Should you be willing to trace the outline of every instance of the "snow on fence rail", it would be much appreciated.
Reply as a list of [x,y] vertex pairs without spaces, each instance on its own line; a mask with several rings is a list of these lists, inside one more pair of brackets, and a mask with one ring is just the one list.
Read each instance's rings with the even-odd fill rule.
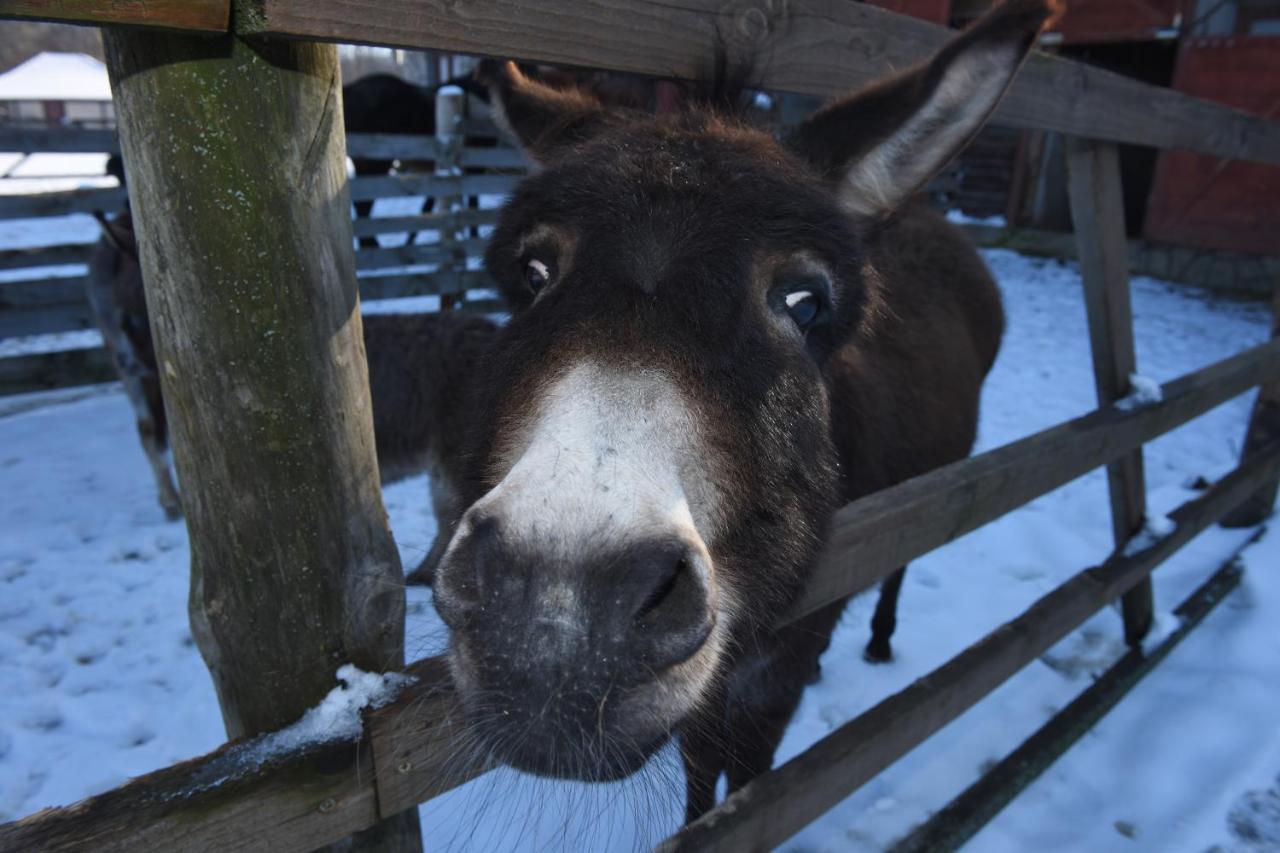
[[[867,587],[906,562],[1094,469],[1108,465],[1116,549],[1111,559],[1078,575],[947,663],[737,792],[728,801],[664,842],[663,849],[759,849],[779,843],[982,697],[1105,604],[1123,595],[1127,640],[1140,641],[1150,620],[1150,572],[1189,539],[1258,494],[1274,494],[1279,462],[1280,338],[1164,385],[1160,401],[1137,407],[1116,407],[1135,371],[1116,142],[1128,142],[1280,164],[1280,124],[1039,53],[1032,58],[997,113],[996,121],[1061,131],[1075,138],[1068,166],[1101,408],[1091,414],[864,498],[839,511],[816,577],[784,622]],[[691,0],[678,8],[658,0],[511,0],[458,4],[401,0],[245,0],[237,9],[238,32],[319,41],[351,41],[477,53],[659,75],[695,77],[717,43],[769,57],[762,70],[764,87],[826,96],[860,84],[933,51],[946,35],[942,29],[868,6],[825,0],[781,4],[757,0]],[[108,850],[143,847],[304,850],[373,826],[487,769],[480,763],[456,760],[458,712],[443,663],[435,658],[407,668],[419,680],[390,706],[369,713],[360,741],[315,745],[244,772],[223,773],[232,747],[146,776],[68,808],[52,809],[0,827],[0,849],[73,849],[89,841]],[[1142,516],[1142,444],[1260,383],[1265,387],[1239,468],[1173,513],[1174,531],[1139,548],[1125,548]],[[215,431],[200,434],[202,452],[229,452],[242,437]],[[112,4],[81,3],[68,19],[100,23]],[[158,3],[149,22],[184,27]],[[29,1],[5,6],[16,10],[50,7]],[[171,312],[184,310],[168,282]],[[157,119],[134,114],[140,126]]]

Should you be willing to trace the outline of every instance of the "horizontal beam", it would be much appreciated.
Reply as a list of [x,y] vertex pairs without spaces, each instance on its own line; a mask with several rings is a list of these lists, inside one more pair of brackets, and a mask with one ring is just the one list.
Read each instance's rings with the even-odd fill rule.
[[467,227],[496,224],[501,212],[499,209],[470,209],[447,213],[438,213],[410,216],[357,218],[353,220],[353,230],[356,237],[381,234],[441,230],[457,230]]
[[[1152,649],[1133,648],[1094,680],[1092,684],[996,765],[925,822],[889,848],[889,853],[949,853],[960,848],[1090,730],[1204,620],[1238,585],[1245,571],[1237,552],[1173,611],[1180,625]],[[1241,549],[1257,540],[1256,534]]]
[[410,173],[393,175],[357,177],[350,180],[351,199],[357,201],[402,196],[473,196],[485,194],[502,195],[509,193],[521,179],[522,175],[487,174],[450,177]]
[[453,257],[478,256],[483,253],[487,240],[478,238],[451,243],[412,244],[400,246],[364,249],[356,252],[356,269],[361,272],[386,268],[422,264],[436,264]]
[[0,152],[43,153],[119,153],[119,144],[117,134],[113,129],[93,128],[75,128],[17,125],[0,125]]
[[[925,58],[949,37],[948,29],[864,4],[834,0],[796,0],[792,2],[692,0],[676,5],[660,0],[473,0],[461,4],[446,0],[249,0],[241,4],[236,23],[242,33],[449,51],[687,79],[700,77],[722,43],[735,53],[757,57],[760,87],[830,98]],[[1280,164],[1280,123],[1039,52],[1030,59],[995,116],[996,123],[1056,130],[1072,135],[1166,148],[1179,146],[1214,156]]]
[[[464,228],[496,224],[500,214],[500,209],[477,209],[453,212],[411,216],[359,218],[352,220],[355,236],[443,230],[459,230]],[[0,270],[10,270],[69,265],[88,264],[95,242],[65,244],[28,249],[0,250]],[[0,281],[0,303],[4,301],[3,292],[6,284]]]
[[[521,179],[522,175],[488,174],[446,177],[424,174],[407,173],[396,175],[358,177],[350,181],[351,198],[356,201],[409,196],[473,196],[485,194],[504,195],[510,192]],[[82,189],[23,195],[0,195],[0,219],[53,216],[100,211],[113,212],[122,209],[128,193],[120,187]]]
[[[386,299],[443,294],[464,294],[469,290],[495,287],[492,281],[484,271],[449,271],[424,275],[409,275],[371,276],[358,279],[362,302],[368,304]],[[504,302],[496,301],[497,308],[490,305],[491,300],[484,300],[485,306],[482,310],[508,310]],[[458,308],[477,308],[477,300],[459,302]]]
[[391,771],[405,777],[402,789],[428,791],[434,795],[461,784],[488,768],[478,763],[450,765],[453,750],[441,747],[453,737],[460,719],[456,698],[448,686],[447,664],[437,657],[413,664],[406,672],[418,679],[389,706],[367,714],[361,741],[312,746],[272,761],[254,759],[252,741],[229,744],[210,754],[135,779],[115,789],[67,807],[48,809],[0,827],[0,850],[60,853],[92,848],[97,851],[165,850],[180,851],[309,851],[375,824],[379,819],[379,797],[374,769],[390,760],[375,750],[406,749],[405,735],[412,732],[414,761],[397,762]]
[[0,310],[0,339],[89,329],[96,327],[87,298],[72,302]]
[[13,281],[0,283],[0,314],[14,309],[18,310],[86,302],[86,276],[44,278],[31,280]]
[[8,219],[67,215],[72,213],[113,212],[121,210],[128,197],[126,189],[120,187],[80,189],[45,193],[0,196],[0,219]]
[[[9,395],[108,382],[119,378],[105,348],[93,347],[0,357],[0,397]],[[367,304],[383,299],[433,295],[443,291],[431,276],[387,276],[361,280],[362,301]],[[509,309],[501,299],[467,299],[454,303],[454,310],[485,313],[500,313]],[[481,273],[467,272],[461,274],[458,283],[443,290],[448,293],[463,293],[469,289],[479,289],[491,284]]]
[[[43,153],[119,153],[119,142],[115,130],[98,128],[70,128],[12,125],[0,125],[0,152]],[[405,134],[357,134],[346,135],[348,156],[354,158],[434,161],[439,151],[438,141],[432,136]],[[529,162],[519,150],[508,145],[499,145],[491,147],[460,147],[458,154],[458,165],[463,167],[515,169],[528,168]]]
[[118,378],[110,358],[103,347],[38,353],[0,358],[0,396],[33,392],[113,381]]
[[659,852],[772,850],[964,712],[1102,608],[1135,585],[1192,538],[1222,517],[1280,468],[1280,444],[1276,444],[1169,515],[1177,525],[1173,533],[1129,557],[1119,553],[1100,566],[1085,570],[1037,601],[1025,611],[943,665],[835,731],[777,769],[757,777],[716,808],[659,845]]
[[[439,144],[434,137],[408,134],[348,134],[347,138],[347,155],[354,159],[413,160],[434,161],[439,153]],[[457,165],[466,168],[528,169],[530,163],[519,150],[506,144],[490,147],[459,147],[457,154]]]
[[[85,277],[71,277],[0,283],[0,339],[72,331],[93,328],[95,321],[85,293]],[[463,294],[470,289],[493,288],[493,282],[482,270],[361,277],[358,281],[362,301],[368,303],[383,299],[442,294]],[[500,300],[471,300],[460,303],[458,307],[491,312],[507,310],[506,304]],[[413,263],[430,263],[430,260],[417,260]],[[431,249],[425,245],[416,249]]]
[[229,29],[231,0],[3,0],[0,4],[0,19],[34,20],[91,26],[114,25],[137,26],[196,32],[223,33]]
[[[17,249],[0,251],[0,270],[11,270],[55,266],[86,264],[95,243],[77,243],[43,247],[32,249]],[[2,290],[4,285],[0,282],[0,306],[4,301]]]
[[1035,499],[1103,465],[1261,383],[1280,379],[1280,340],[1273,340],[1163,385],[1161,402],[1128,410],[1108,407],[983,454],[960,461],[853,502],[838,511],[828,535],[826,550],[800,601],[779,621],[782,625],[874,585],[900,566]]

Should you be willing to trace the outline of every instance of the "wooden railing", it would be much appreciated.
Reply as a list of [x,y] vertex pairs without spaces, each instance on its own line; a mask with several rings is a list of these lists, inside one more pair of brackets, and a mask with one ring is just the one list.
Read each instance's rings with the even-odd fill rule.
[[[783,623],[870,586],[903,564],[1102,465],[1109,466],[1116,551],[1106,562],[1077,575],[943,666],[851,721],[788,763],[753,780],[722,805],[663,843],[662,850],[759,850],[778,844],[980,699],[1107,603],[1123,595],[1127,638],[1136,643],[1150,618],[1149,574],[1168,556],[1247,498],[1270,491],[1280,470],[1280,446],[1260,441],[1252,445],[1237,470],[1171,514],[1176,531],[1141,549],[1127,548],[1142,519],[1141,448],[1145,442],[1262,383],[1273,401],[1280,378],[1280,339],[1167,383],[1160,403],[1117,408],[1134,364],[1119,200],[1117,142],[1189,149],[1218,156],[1280,164],[1280,124],[1040,53],[1032,58],[996,115],[1001,123],[1058,130],[1076,138],[1070,159],[1072,204],[1088,306],[1100,408],[1089,415],[871,495],[839,511],[815,577]],[[856,3],[692,0],[678,7],[655,0],[421,2],[417,0],[251,0],[235,10],[240,33],[449,50],[693,78],[718,44],[758,54],[763,87],[819,95],[841,92],[926,55],[945,38],[945,30]],[[51,809],[0,828],[0,850],[75,850],[89,840],[103,848],[307,850],[370,826],[487,770],[479,759],[457,762],[459,714],[442,661],[428,660],[409,668],[420,679],[391,706],[369,714],[360,741],[314,747],[245,772],[229,773],[240,745],[154,773],[69,808]],[[1276,408],[1262,406],[1255,419],[1274,418]]]
[[[353,202],[420,196],[461,199],[460,209],[394,217],[357,218],[352,222],[355,237],[432,231],[447,238],[430,244],[358,249],[355,264],[360,277],[363,301],[441,294],[458,307],[483,310],[500,307],[490,298],[466,299],[469,291],[485,291],[491,283],[478,266],[486,241],[477,237],[449,239],[497,222],[498,209],[466,208],[466,199],[509,193],[529,164],[520,152],[509,145],[443,147],[436,138],[422,136],[355,134],[348,137],[348,150],[352,157],[437,163],[446,155],[457,168],[485,172],[450,176],[414,173],[354,178],[350,183]],[[0,282],[0,339],[93,328],[83,268],[88,264],[95,243],[70,243],[29,249],[0,250],[0,271],[28,270],[22,278]],[[0,358],[0,395],[109,380],[114,376],[105,352],[95,349]],[[113,213],[122,209],[128,194],[121,187],[0,195],[0,219],[47,217],[96,212]],[[0,126],[0,151],[29,153],[115,153],[120,148],[113,130],[32,129]],[[497,129],[485,122],[469,122],[470,136],[497,140]],[[72,274],[50,277],[48,267],[74,267]],[[402,275],[383,272],[405,267],[418,269]]]

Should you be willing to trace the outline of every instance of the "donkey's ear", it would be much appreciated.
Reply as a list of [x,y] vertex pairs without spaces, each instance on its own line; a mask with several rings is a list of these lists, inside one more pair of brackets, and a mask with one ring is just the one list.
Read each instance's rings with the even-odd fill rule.
[[923,64],[822,108],[798,127],[790,141],[793,148],[837,184],[840,202],[848,211],[860,217],[881,218],[893,212],[932,177],[973,137],[995,108],[1022,63],[1049,14],[1046,0],[1009,0],[988,13]]
[[476,78],[489,89],[491,105],[497,122],[514,136],[528,155],[541,164],[549,163],[570,147],[588,137],[606,121],[607,112],[597,100],[574,88],[558,89],[526,77],[513,62],[501,62],[486,60],[477,69]]

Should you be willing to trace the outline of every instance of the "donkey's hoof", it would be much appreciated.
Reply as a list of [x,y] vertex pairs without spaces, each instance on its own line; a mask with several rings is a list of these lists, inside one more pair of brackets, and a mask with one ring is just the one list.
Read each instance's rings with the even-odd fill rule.
[[893,660],[892,650],[890,644],[887,640],[880,640],[873,638],[867,645],[864,650],[863,656],[866,661],[870,663],[877,664],[889,663]]
[[431,587],[433,585],[435,565],[428,565],[428,561],[425,561],[413,571],[406,576],[405,581],[406,585],[418,585]]
[[820,661],[819,663],[815,663],[814,667],[805,685],[812,685],[821,681],[822,677],[822,669]]

